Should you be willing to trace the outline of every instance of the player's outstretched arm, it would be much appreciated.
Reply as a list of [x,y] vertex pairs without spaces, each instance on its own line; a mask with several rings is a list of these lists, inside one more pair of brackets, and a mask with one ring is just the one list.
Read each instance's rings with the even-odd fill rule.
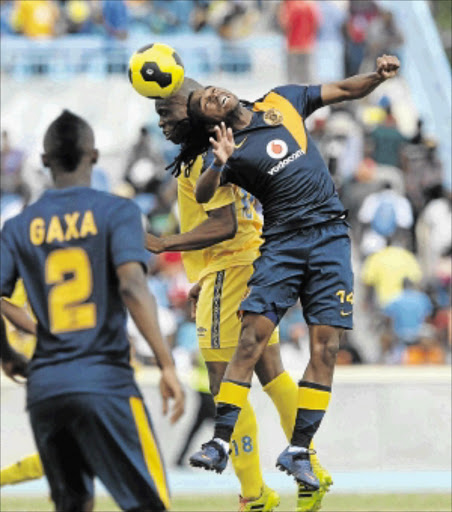
[[184,412],[185,396],[181,385],[177,377],[174,364],[169,347],[163,338],[159,327],[155,299],[149,291],[142,266],[136,262],[128,262],[118,266],[116,270],[119,280],[119,287],[122,300],[130,312],[137,327],[153,351],[162,373],[160,384],[160,389],[163,401],[163,413],[166,414],[168,410],[168,399],[173,397],[174,401],[171,416],[171,423],[176,422]]
[[9,321],[18,329],[29,334],[36,335],[36,322],[21,308],[13,304],[2,298],[1,298],[0,302],[0,306],[1,314]]
[[13,349],[9,343],[7,337],[4,320],[0,315],[0,356],[3,370],[7,376],[16,382],[21,383],[16,378],[16,376],[20,376],[26,378],[27,374],[28,359],[23,355]]
[[150,252],[159,253],[167,251],[188,251],[202,249],[234,237],[237,231],[237,220],[234,203],[220,208],[211,210],[207,212],[208,218],[194,229],[184,233],[161,237],[157,237],[151,234],[146,234],[146,247]]
[[338,82],[321,85],[321,95],[324,106],[346,100],[358,99],[364,97],[374,90],[379,85],[386,80],[395,76],[400,68],[400,63],[397,57],[388,55],[384,55],[377,58],[376,65],[376,71],[372,73],[357,75]]
[[233,133],[231,128],[226,128],[225,122],[221,122],[220,126],[216,125],[214,129],[215,137],[210,137],[214,159],[213,163],[205,170],[197,181],[195,193],[196,199],[198,203],[206,203],[212,198],[216,190],[220,184],[221,172],[224,166],[235,149]]

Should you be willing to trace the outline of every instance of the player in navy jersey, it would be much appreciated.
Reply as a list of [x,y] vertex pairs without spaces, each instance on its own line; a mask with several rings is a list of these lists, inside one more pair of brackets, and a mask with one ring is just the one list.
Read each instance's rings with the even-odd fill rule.
[[249,293],[241,305],[243,319],[239,345],[226,371],[217,399],[217,411],[214,438],[190,458],[193,465],[218,470],[225,467],[231,434],[242,404],[247,397],[254,367],[275,327],[288,308],[300,298],[310,335],[310,360],[299,385],[297,416],[290,444],[278,458],[277,466],[292,475],[309,490],[319,489],[319,482],[312,471],[309,445],[322,420],[329,402],[336,356],[343,330],[352,328],[353,296],[353,278],[346,212],[339,199],[327,167],[305,127],[304,121],[313,112],[322,106],[367,95],[386,79],[395,76],[400,64],[396,57],[385,55],[377,59],[377,70],[373,73],[356,76],[336,83],[313,86],[290,85],[276,88],[252,104],[242,103],[232,92],[211,86],[194,92],[188,100],[188,110],[193,124],[200,124],[213,133],[209,140],[197,141],[197,151],[203,143],[206,149],[211,145],[205,158],[205,170],[197,182],[196,197],[199,202],[207,202],[220,184],[233,183],[247,190],[262,203],[264,219],[263,235],[265,240],[249,283]]
[[148,258],[144,248],[144,236],[139,208],[128,200],[90,189],[91,171],[97,157],[92,130],[86,121],[65,110],[49,127],[44,138],[43,164],[50,167],[55,186],[17,216],[6,222],[1,233],[1,256],[0,291],[2,296],[10,297],[18,276],[22,277],[30,304],[37,321],[37,346],[33,357],[26,370],[17,353],[9,348],[2,330],[2,358],[10,362],[10,375],[27,373],[27,406],[35,439],[50,486],[52,498],[58,511],[93,510],[93,477],[99,477],[123,510],[144,511],[162,511],[169,509],[169,495],[163,466],[149,416],[134,378],[129,359],[129,344],[126,331],[126,306],[154,353],[162,372],[160,387],[165,413],[171,396],[175,399],[171,420],[176,421],[184,410],[184,396],[176,374],[170,351],[162,338],[157,320],[155,302],[147,287],[145,273]]

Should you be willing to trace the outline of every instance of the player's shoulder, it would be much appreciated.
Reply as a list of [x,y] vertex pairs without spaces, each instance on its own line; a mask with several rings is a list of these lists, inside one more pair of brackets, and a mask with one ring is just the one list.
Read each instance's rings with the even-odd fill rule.
[[108,192],[93,190],[94,193],[95,191],[96,201],[98,200],[100,205],[105,208],[105,212],[108,216],[108,212],[112,214],[119,211],[125,213],[133,214],[141,216],[141,211],[137,203],[132,200],[132,199],[112,194]]
[[198,155],[194,161],[189,167],[185,165],[183,166],[182,171],[178,177],[179,183],[183,182],[187,180],[192,181],[197,179],[200,175],[203,168],[204,162],[204,156],[206,153],[201,154],[203,155]]

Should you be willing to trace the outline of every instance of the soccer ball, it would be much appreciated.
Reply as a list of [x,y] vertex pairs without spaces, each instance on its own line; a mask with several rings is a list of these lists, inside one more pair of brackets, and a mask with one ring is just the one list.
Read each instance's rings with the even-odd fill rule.
[[174,49],[167,45],[160,43],[154,43],[143,47],[135,52],[130,59],[128,73],[131,84],[138,93],[148,98],[154,99],[161,98],[166,98],[178,91],[182,85],[184,78],[184,66],[179,56]]

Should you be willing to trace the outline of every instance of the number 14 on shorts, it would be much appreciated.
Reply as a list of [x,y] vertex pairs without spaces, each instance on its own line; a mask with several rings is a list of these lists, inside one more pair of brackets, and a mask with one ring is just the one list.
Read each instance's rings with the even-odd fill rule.
[[[352,290],[350,293],[347,293],[345,289],[341,289],[336,292],[336,296],[338,296],[341,304],[348,303],[353,306],[354,300],[354,294]],[[342,308],[340,312],[341,316],[347,316],[351,314],[352,313],[352,309],[349,311],[344,311]]]

